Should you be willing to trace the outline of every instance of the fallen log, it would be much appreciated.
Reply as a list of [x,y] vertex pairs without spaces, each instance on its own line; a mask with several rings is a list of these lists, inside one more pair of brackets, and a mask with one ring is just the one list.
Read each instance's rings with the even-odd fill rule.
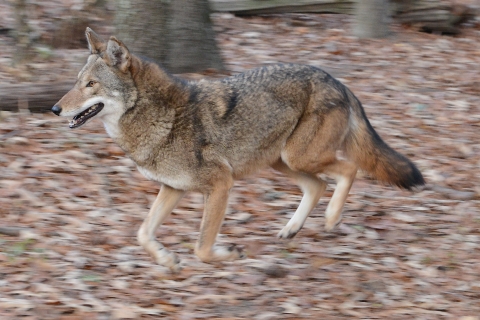
[[415,26],[422,31],[444,34],[456,34],[460,33],[460,25],[474,18],[477,13],[474,9],[462,4],[456,4],[443,0],[420,0],[400,1],[398,0],[394,2],[393,18],[398,22]]
[[[423,31],[452,34],[456,34],[460,32],[459,26],[463,23],[473,18],[477,14],[473,9],[461,4],[454,4],[450,1],[442,0],[391,0],[391,12],[394,19],[400,23],[412,25]],[[210,4],[212,11],[223,12],[229,12],[239,15],[276,14],[285,13],[332,13],[353,14],[357,0],[299,0],[295,1],[289,0],[210,0]]]
[[212,11],[223,12],[231,12],[237,15],[279,14],[280,13],[337,13],[348,14],[354,11],[355,0],[338,0],[334,1],[330,0],[299,0],[295,1],[289,0],[238,0],[210,0],[210,7]]
[[67,92],[73,87],[73,82],[71,83],[62,83],[44,84],[28,83],[8,85],[4,85],[0,86],[0,96],[2,97],[0,101],[0,110],[9,111],[29,110],[31,112],[42,112],[49,111],[54,104]]

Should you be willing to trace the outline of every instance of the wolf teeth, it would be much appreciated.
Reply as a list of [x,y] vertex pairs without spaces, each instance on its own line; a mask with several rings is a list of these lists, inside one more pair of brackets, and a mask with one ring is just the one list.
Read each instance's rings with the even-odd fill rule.
[[87,115],[92,112],[97,108],[97,105],[95,105],[93,106],[86,110],[85,116],[86,115]]
[[100,112],[103,107],[103,103],[99,103],[92,106],[78,114],[74,116],[73,121],[72,119],[69,123],[70,127],[77,127],[85,123],[89,118],[93,117],[93,115],[98,113],[99,112]]

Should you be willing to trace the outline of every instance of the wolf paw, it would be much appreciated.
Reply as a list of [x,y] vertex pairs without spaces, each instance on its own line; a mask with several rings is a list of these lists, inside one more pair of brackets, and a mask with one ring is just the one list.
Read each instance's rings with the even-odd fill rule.
[[303,226],[295,223],[292,224],[288,224],[278,233],[277,237],[281,239],[290,239],[296,236],[296,235],[300,230],[302,227]]
[[342,219],[342,215],[339,215],[337,218],[333,217],[329,219],[328,216],[326,220],[325,227],[326,231],[331,231],[335,228],[341,223]]
[[239,248],[236,244],[232,244],[228,247],[216,246],[213,249],[213,251],[211,256],[212,260],[210,261],[231,261],[239,259],[243,259],[247,257],[240,246]]
[[246,258],[246,254],[244,253],[242,248],[237,246],[236,244],[232,244],[226,249],[230,252],[234,254],[233,255],[236,257],[232,260],[240,259],[244,259]]
[[183,269],[183,265],[182,265],[180,260],[177,260],[179,261],[175,264],[169,267],[171,272],[174,273],[178,273]]
[[214,246],[210,252],[203,252],[200,250],[196,250],[196,254],[202,261],[207,263],[211,262],[230,261],[247,258],[243,252],[242,248],[241,248],[234,244],[227,247],[219,246]]
[[155,258],[155,262],[160,265],[167,267],[173,272],[179,272],[182,268],[181,264],[181,260],[179,258],[175,253],[167,251],[164,247],[163,249],[159,250]]

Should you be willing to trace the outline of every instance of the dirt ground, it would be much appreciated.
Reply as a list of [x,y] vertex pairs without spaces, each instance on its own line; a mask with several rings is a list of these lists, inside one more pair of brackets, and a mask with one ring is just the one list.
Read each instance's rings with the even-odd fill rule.
[[[360,173],[350,193],[344,213],[343,223],[333,232],[323,231],[324,211],[333,189],[331,185],[296,238],[282,242],[275,237],[298,205],[302,193],[289,180],[268,169],[236,183],[219,241],[244,246],[248,259],[211,265],[202,263],[192,253],[198,234],[204,199],[198,194],[188,194],[171,217],[157,232],[158,238],[170,249],[179,254],[185,266],[182,272],[174,274],[155,264],[137,243],[136,233],[158,191],[158,185],[145,179],[106,134],[100,121],[94,120],[77,130],[69,130],[67,120],[48,114],[0,112],[0,319],[7,319],[327,319],[480,319],[480,78],[480,26],[475,23],[466,26],[461,35],[454,37],[426,34],[394,24],[392,37],[379,40],[361,40],[349,35],[349,17],[340,15],[293,15],[241,18],[228,14],[217,14],[214,18],[219,42],[227,67],[232,73],[274,62],[296,62],[323,67],[344,82],[362,101],[373,126],[390,145],[411,158],[423,173],[428,183],[424,190],[412,193],[381,185]],[[0,34],[1,55],[0,84],[21,80],[34,83],[74,78],[87,57],[87,49],[56,49],[23,70],[7,66],[14,53],[11,39]]]

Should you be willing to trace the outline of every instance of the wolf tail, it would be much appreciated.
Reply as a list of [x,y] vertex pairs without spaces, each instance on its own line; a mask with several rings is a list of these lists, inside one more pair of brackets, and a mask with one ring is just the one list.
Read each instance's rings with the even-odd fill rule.
[[409,190],[416,186],[424,185],[425,181],[419,169],[408,159],[403,155],[394,150],[384,142],[371,125],[359,100],[347,89],[351,108],[350,121],[349,125],[350,129],[346,137],[345,144],[345,150],[348,158],[352,160],[363,170],[369,173],[377,180]]

